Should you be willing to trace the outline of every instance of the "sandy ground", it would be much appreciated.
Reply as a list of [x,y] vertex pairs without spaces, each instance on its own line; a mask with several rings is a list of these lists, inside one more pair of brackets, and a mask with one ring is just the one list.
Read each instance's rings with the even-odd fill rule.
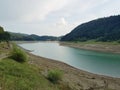
[[40,67],[41,71],[43,75],[46,75],[49,70],[54,69],[59,69],[63,71],[64,73],[64,75],[62,81],[59,83],[62,83],[71,89],[68,90],[120,90],[120,78],[115,78],[99,75],[94,74],[84,71],[77,69],[62,62],[57,61],[50,59],[45,58],[33,55],[33,54],[28,53],[30,62],[28,63],[33,64],[39,67]]

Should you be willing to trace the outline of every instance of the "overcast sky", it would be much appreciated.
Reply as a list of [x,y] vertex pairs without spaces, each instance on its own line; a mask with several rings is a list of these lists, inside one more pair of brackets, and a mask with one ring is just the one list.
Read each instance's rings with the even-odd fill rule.
[[97,18],[120,14],[120,0],[0,0],[0,26],[4,27],[5,30],[8,31],[25,33],[30,34],[45,35],[49,35],[58,36],[63,35],[69,32],[74,28],[80,24]]

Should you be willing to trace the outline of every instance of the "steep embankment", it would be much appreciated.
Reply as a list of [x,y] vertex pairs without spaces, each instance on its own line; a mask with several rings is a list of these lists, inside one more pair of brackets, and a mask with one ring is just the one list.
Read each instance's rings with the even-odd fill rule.
[[10,38],[10,36],[8,32],[4,31],[3,27],[0,26],[0,59],[5,58],[7,55],[8,57],[8,54],[10,50],[10,43],[9,45],[8,41]]
[[82,41],[93,40],[93,39],[97,41],[115,41],[120,40],[120,15],[116,16],[114,16],[102,18],[98,19],[85,23],[82,24],[76,27],[76,28],[66,35],[62,37],[61,41]]
[[[46,77],[41,73],[42,71],[42,69],[37,66],[33,64],[30,64],[30,59],[32,57],[29,57],[29,59],[25,62],[23,63],[17,62],[18,60],[13,59],[6,54],[9,54],[10,56],[11,52],[10,52],[12,48],[9,48],[5,42],[1,42],[0,47],[1,52],[0,55],[0,90],[69,90],[68,88],[64,89],[64,86],[60,84],[54,84],[47,79],[47,77]],[[18,57],[17,59],[21,59],[20,58],[21,57],[15,56]],[[21,54],[20,55],[22,58]],[[18,55],[17,53],[16,55]]]

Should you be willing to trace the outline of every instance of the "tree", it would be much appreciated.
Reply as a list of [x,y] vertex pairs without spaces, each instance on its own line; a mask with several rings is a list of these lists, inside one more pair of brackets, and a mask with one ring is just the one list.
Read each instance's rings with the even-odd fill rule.
[[2,27],[0,27],[0,41],[4,41],[8,42],[10,39],[10,35],[7,31],[6,33]]

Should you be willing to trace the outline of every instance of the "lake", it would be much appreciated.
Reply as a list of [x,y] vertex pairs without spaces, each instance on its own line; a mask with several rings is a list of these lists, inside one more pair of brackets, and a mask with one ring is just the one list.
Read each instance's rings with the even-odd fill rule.
[[101,52],[91,51],[87,50],[83,50],[70,47],[64,46],[60,46],[59,43],[55,42],[39,42],[35,43],[30,43],[18,44],[22,47],[28,50],[32,50],[32,52],[31,53],[36,55],[52,59],[56,60],[61,61],[70,65],[79,69],[87,71],[93,73],[97,74],[110,76],[115,77],[119,77],[120,79],[120,54],[105,53]]

